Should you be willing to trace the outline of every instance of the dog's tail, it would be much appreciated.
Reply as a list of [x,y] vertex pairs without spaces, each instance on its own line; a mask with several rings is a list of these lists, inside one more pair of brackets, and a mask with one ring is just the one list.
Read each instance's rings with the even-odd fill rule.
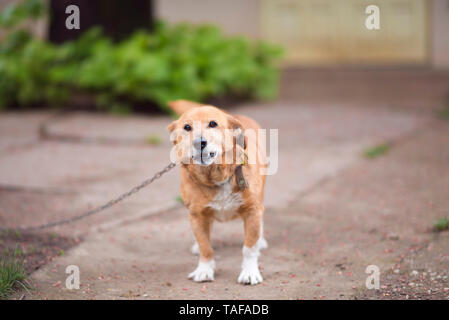
[[205,105],[199,103],[186,100],[174,100],[176,101],[171,101],[167,103],[168,107],[176,114],[179,116],[181,115],[192,108],[204,106]]

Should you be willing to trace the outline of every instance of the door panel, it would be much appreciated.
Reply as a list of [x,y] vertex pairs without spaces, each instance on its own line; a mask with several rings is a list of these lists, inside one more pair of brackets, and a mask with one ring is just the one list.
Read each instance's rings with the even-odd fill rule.
[[[350,63],[379,64],[422,64],[427,62],[427,32],[428,6],[425,0],[338,0],[264,0],[262,4],[262,32],[265,39],[281,44],[287,49],[286,64],[346,64]],[[368,30],[365,26],[366,17],[365,8],[373,4],[380,7],[380,30]]]

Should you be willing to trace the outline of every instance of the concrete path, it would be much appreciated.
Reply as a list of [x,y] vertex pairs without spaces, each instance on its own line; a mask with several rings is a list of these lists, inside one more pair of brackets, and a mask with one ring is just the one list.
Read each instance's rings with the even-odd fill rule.
[[[1,116],[1,121],[6,124],[1,132],[6,150],[0,155],[0,181],[2,201],[0,223],[7,226],[30,225],[51,221],[55,218],[65,218],[83,211],[87,208],[97,206],[138,184],[168,164],[170,145],[165,127],[172,121],[167,117],[152,118],[136,117],[122,118],[81,114],[66,117],[49,125],[49,133],[59,137],[79,135],[81,142],[77,143],[51,140],[39,140],[37,134],[37,124],[45,118],[41,113],[26,120],[34,131],[20,132],[21,136],[19,140],[16,133],[21,126],[21,116],[14,114]],[[393,140],[405,135],[424,123],[427,119],[411,114],[403,114],[380,109],[359,110],[358,108],[324,107],[317,108],[286,103],[262,106],[250,105],[232,111],[246,114],[258,120],[265,129],[279,129],[279,169],[277,174],[270,177],[270,182],[267,186],[265,203],[266,207],[277,207],[294,200],[297,194],[359,159],[364,148],[386,140]],[[176,198],[179,194],[179,175],[175,170],[159,181],[155,187],[146,189],[128,201],[112,209],[106,214],[99,215],[75,225],[55,230],[63,234],[80,235],[90,231],[108,227],[177,206]],[[161,137],[159,146],[138,144],[149,136]],[[101,143],[106,138],[117,143]],[[12,192],[17,188],[25,192]]]
[[[105,212],[74,224],[52,230],[60,234],[84,238],[80,244],[30,276],[37,289],[28,299],[158,299],[162,298],[229,299],[301,299],[423,297],[446,298],[448,262],[447,232],[437,237],[428,230],[435,218],[447,215],[449,131],[447,122],[440,122],[417,105],[436,103],[435,95],[400,100],[397,96],[408,96],[409,85],[398,78],[396,85],[369,91],[370,82],[363,83],[363,77],[355,77],[356,90],[371,94],[388,92],[389,100],[367,102],[364,95],[351,100],[350,89],[334,77],[323,84],[319,75],[302,101],[287,84],[282,99],[275,103],[243,105],[230,111],[254,117],[265,128],[279,129],[279,171],[268,179],[266,193],[266,237],[270,246],[262,255],[261,266],[265,281],[255,288],[236,284],[241,261],[242,226],[239,221],[214,225],[213,240],[218,268],[215,282],[198,284],[186,279],[198,260],[188,252],[192,241],[186,210],[175,200],[179,194],[179,173],[177,168],[127,201]],[[0,226],[34,225],[72,216],[98,205],[138,184],[168,163],[170,146],[165,128],[171,120],[167,117],[118,117],[77,113],[52,121],[47,128],[50,139],[40,139],[39,126],[53,115],[46,113],[1,113],[0,121]],[[372,264],[379,266],[383,281],[382,291],[365,291],[365,268]],[[68,264],[80,267],[82,286],[80,290],[67,290],[64,286]],[[384,142],[392,142],[392,150],[381,158],[369,161],[360,155],[365,149]],[[328,90],[332,98],[318,103],[312,97],[317,88],[326,89],[332,81],[339,84],[341,90]],[[447,77],[431,88],[439,92],[448,84]],[[161,141],[156,146],[146,140]],[[419,85],[420,74],[414,83]]]
[[[243,286],[236,283],[241,261],[240,255],[243,238],[242,226],[238,221],[214,225],[213,242],[216,253],[217,269],[215,282],[198,284],[187,279],[187,274],[196,266],[196,258],[189,251],[192,240],[185,209],[164,211],[131,223],[89,236],[82,244],[35,273],[32,278],[39,288],[34,298],[135,299],[320,299],[385,298],[396,294],[398,298],[416,297],[448,299],[449,252],[448,247],[449,234],[444,233],[436,237],[429,229],[437,217],[447,215],[449,183],[447,164],[449,157],[449,125],[436,122],[430,127],[418,129],[414,135],[398,144],[385,157],[374,160],[360,160],[295,199],[291,204],[267,209],[265,222],[266,236],[270,246],[262,255],[261,267],[265,281],[257,287]],[[83,284],[80,290],[64,289],[65,267],[72,264],[79,265]],[[374,293],[365,289],[365,269],[369,264],[380,267],[382,289]]]
[[[268,209],[266,215],[266,237],[271,247],[262,253],[261,266],[265,281],[256,288],[237,284],[243,235],[241,223],[237,221],[225,224],[215,224],[213,238],[217,264],[216,282],[197,284],[187,279],[187,273],[196,266],[196,258],[188,251],[192,239],[185,209],[164,211],[147,218],[89,236],[82,244],[35,273],[32,278],[39,287],[35,298],[67,298],[120,299],[124,298],[157,299],[345,299],[372,294],[365,289],[365,267],[375,265],[380,268],[383,290],[386,294],[403,293],[400,299],[420,292],[420,298],[449,298],[448,285],[449,266],[448,233],[443,233],[437,238],[428,230],[436,218],[446,215],[448,206],[449,176],[446,163],[449,158],[449,128],[446,123],[436,123],[432,129],[422,129],[414,136],[395,147],[388,156],[374,160],[363,160],[340,172],[334,177],[299,197],[287,207]],[[80,290],[64,289],[65,267],[71,264],[79,265],[84,283]],[[418,277],[426,272],[436,280],[423,287],[411,287],[409,283],[418,283]],[[431,258],[413,259],[411,265],[405,262],[411,255],[431,250]],[[391,279],[391,275],[405,277],[405,281]],[[418,276],[412,276],[412,272],[418,272]],[[432,169],[427,165],[432,161]]]

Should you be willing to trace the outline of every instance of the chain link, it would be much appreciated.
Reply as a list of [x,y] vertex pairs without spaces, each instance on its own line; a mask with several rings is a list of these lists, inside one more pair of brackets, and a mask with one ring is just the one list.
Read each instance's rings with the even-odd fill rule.
[[145,180],[140,184],[133,188],[129,191],[120,195],[116,198],[111,200],[103,205],[99,207],[92,209],[81,214],[73,217],[37,226],[33,226],[25,228],[0,228],[0,231],[9,231],[13,230],[22,231],[36,231],[57,226],[71,223],[77,221],[105,210],[111,207],[143,189],[144,188],[163,176],[166,173],[175,167],[176,167],[176,163],[172,162],[160,171],[155,174],[150,178]]

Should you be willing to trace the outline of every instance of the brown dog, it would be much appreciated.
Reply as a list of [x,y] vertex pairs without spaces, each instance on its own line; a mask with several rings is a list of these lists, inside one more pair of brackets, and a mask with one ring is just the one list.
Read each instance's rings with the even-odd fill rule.
[[[199,253],[199,262],[197,268],[188,276],[197,282],[214,280],[215,261],[210,241],[210,234],[213,221],[225,221],[241,217],[244,223],[245,238],[242,252],[243,256],[242,269],[238,279],[239,283],[254,285],[263,281],[258,266],[259,250],[266,248],[267,244],[263,237],[263,218],[264,208],[262,204],[265,180],[263,170],[266,166],[265,152],[258,140],[257,130],[261,127],[253,120],[243,116],[233,116],[215,107],[182,100],[169,102],[169,106],[181,117],[168,126],[174,146],[174,153],[177,161],[181,163],[181,197],[189,212],[190,222],[196,241],[192,248],[192,253]],[[250,146],[255,151],[248,161],[248,151]],[[250,131],[257,134],[246,135]],[[233,135],[228,134],[232,131]]]

